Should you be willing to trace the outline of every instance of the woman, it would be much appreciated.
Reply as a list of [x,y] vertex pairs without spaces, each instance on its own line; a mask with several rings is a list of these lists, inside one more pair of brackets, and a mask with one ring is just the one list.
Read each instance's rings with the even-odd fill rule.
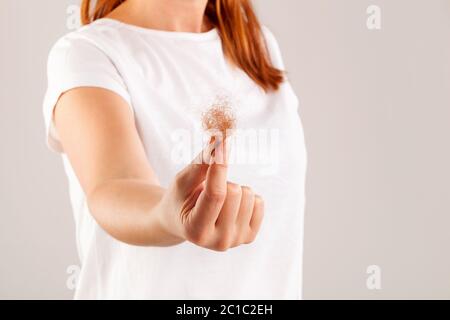
[[[48,66],[48,89],[44,104],[49,148],[62,154],[69,183],[77,230],[77,243],[82,266],[75,297],[85,299],[297,299],[301,297],[301,275],[305,168],[306,161],[302,130],[297,111],[298,101],[284,75],[281,55],[275,39],[266,28],[261,28],[248,0],[98,0],[96,5],[84,0],[82,6],[83,28],[62,37],[51,50]],[[205,136],[204,129],[217,129],[226,122],[234,132],[223,137],[216,133],[204,148],[192,142],[192,137]]]

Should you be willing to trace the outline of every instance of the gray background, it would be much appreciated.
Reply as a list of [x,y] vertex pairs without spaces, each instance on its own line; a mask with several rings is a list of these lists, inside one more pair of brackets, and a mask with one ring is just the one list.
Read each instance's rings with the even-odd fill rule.
[[[450,168],[450,153],[448,139],[450,132],[450,0],[255,0],[261,18],[278,37],[293,85],[302,102],[301,115],[305,129],[309,159],[304,268],[304,298],[389,298],[450,298]],[[41,103],[46,85],[45,67],[48,50],[58,37],[67,32],[67,5],[79,3],[74,0],[0,0],[0,90],[0,149],[0,298],[67,299],[74,294],[66,286],[68,266],[78,264],[73,223],[66,182],[60,158],[45,149]],[[367,7],[372,4],[380,6],[382,13],[382,30],[370,30],[366,27]],[[381,269],[381,290],[368,290],[366,267],[377,264]]]

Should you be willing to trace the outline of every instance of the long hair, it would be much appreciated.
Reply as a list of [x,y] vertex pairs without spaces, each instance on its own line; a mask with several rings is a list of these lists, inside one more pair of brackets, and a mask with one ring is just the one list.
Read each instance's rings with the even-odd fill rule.
[[[271,62],[266,43],[262,35],[261,27],[250,0],[208,0],[208,2],[205,13],[210,23],[218,30],[222,43],[224,54],[230,62],[241,69],[258,85],[267,92],[272,91],[277,91],[284,80],[284,75],[283,71],[275,68]],[[94,6],[90,0],[83,0],[81,8],[81,19],[83,24],[88,24],[107,15],[126,0],[97,0]]]

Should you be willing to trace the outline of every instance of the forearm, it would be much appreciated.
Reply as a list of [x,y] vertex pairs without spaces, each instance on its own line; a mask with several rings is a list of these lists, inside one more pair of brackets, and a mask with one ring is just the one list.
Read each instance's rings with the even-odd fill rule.
[[161,215],[164,214],[161,204],[165,191],[162,187],[150,184],[142,180],[116,179],[104,183],[93,190],[88,197],[88,205],[92,214],[101,227],[112,236],[118,240],[132,245],[145,246],[169,246],[181,243],[183,239],[177,237],[163,226],[161,222]]

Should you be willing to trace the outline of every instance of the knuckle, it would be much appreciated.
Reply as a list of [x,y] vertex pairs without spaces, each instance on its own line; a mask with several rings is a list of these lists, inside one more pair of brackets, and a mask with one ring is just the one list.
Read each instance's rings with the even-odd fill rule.
[[261,207],[264,207],[264,202],[263,198],[259,195],[255,195],[255,205],[257,205]]
[[254,204],[255,195],[253,191],[250,187],[244,186],[242,188],[242,199],[245,199],[246,201],[250,201]]
[[234,248],[238,247],[243,244],[243,241],[241,239],[237,239],[231,244],[230,248]]
[[227,196],[227,192],[222,190],[210,190],[205,192],[205,196],[206,196],[208,200],[218,202],[225,200],[226,196]]
[[246,239],[244,243],[246,244],[250,244],[252,243],[256,240],[257,234],[255,231],[250,230]]
[[224,252],[231,248],[231,239],[227,236],[222,236],[217,242],[215,246],[215,250],[222,252]]
[[198,228],[190,230],[189,231],[187,234],[187,240],[191,242],[200,246],[205,246],[207,242],[208,236],[207,230],[202,228]]
[[253,190],[249,187],[247,186],[243,186],[241,188],[242,190],[242,194],[248,196],[253,196],[254,194]]
[[246,236],[245,232],[240,232],[238,236],[233,243],[232,247],[236,247],[246,243]]
[[221,244],[217,244],[214,248],[215,251],[224,252],[228,251],[229,247],[227,245]]
[[228,182],[227,185],[227,193],[233,196],[238,196],[242,194],[242,189],[240,185],[234,183]]

